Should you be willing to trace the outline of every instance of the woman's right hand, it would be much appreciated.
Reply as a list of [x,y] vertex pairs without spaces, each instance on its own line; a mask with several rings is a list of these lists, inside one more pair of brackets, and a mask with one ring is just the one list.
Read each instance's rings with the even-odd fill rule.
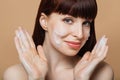
[[44,53],[42,46],[39,45],[37,48],[37,51],[35,45],[32,39],[28,33],[28,32],[22,29],[23,28],[18,28],[20,29],[16,30],[15,43],[19,56],[20,60],[28,74],[29,78],[29,80],[44,80],[48,70],[48,65],[47,60]]

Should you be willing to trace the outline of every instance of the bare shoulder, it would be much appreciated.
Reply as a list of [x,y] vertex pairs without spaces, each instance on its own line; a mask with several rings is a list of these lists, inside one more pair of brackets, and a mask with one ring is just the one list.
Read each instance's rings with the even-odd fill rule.
[[5,80],[27,80],[27,74],[24,69],[22,65],[21,64],[18,64],[14,65],[10,67],[7,68],[4,73],[3,78]]
[[100,65],[99,63],[95,70],[91,78],[93,79],[91,80],[114,80],[114,73],[112,68],[109,64],[105,62],[101,62]]

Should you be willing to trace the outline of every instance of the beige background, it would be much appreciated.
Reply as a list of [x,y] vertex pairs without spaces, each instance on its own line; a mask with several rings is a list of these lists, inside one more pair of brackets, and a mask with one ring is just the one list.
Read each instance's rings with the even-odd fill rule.
[[[21,26],[27,29],[31,35],[34,27],[34,23],[37,11],[37,10],[40,0],[0,0],[0,77],[3,75],[3,71],[9,66],[14,64],[19,63],[19,61],[16,49],[15,48],[13,39],[14,37],[14,33],[15,29],[19,26]],[[120,8],[120,0],[97,0],[99,8],[98,17],[97,15],[96,24],[96,30],[97,38],[99,38],[103,35],[106,34],[109,39],[109,43],[108,41],[109,47],[109,51],[108,56],[106,60],[113,68],[114,70],[116,80],[120,80],[120,62],[119,64],[120,56]],[[0,78],[0,80],[2,79]]]

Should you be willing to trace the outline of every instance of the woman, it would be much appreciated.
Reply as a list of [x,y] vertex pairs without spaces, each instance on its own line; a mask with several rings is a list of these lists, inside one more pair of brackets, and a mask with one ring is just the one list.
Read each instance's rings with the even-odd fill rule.
[[7,69],[4,75],[4,80],[112,80],[113,78],[113,72],[111,68],[107,63],[103,62],[107,54],[108,49],[107,42],[107,38],[104,36],[96,43],[95,31],[94,26],[94,22],[97,12],[97,7],[96,0],[41,0],[41,3],[39,7],[34,31],[33,36],[33,41],[32,39],[29,35],[27,31],[20,28],[16,31],[15,41],[16,47],[18,51],[21,64],[13,66]]

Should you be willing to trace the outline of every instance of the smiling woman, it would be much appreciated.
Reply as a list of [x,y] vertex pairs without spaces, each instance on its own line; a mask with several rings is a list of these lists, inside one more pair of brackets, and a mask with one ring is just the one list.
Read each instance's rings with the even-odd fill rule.
[[[41,4],[38,11],[38,15],[37,15],[35,27],[33,35],[33,39],[36,45],[36,46],[40,44],[42,45],[44,40],[44,36],[45,34],[43,29],[39,23],[39,19],[41,15],[40,15],[42,12],[49,16],[51,13],[56,12],[60,14],[69,15],[70,15],[76,18],[79,17],[84,18],[82,19],[86,19],[86,21],[88,21],[92,20],[91,25],[91,27],[89,28],[91,28],[89,40],[87,41],[85,47],[84,45],[83,49],[80,50],[81,52],[80,51],[81,55],[80,53],[81,57],[86,51],[91,51],[96,42],[96,39],[94,29],[94,20],[97,14],[97,5],[95,1],[93,0],[92,1],[88,0],[79,0],[81,1],[77,0],[79,1],[68,0],[64,1],[66,0],[53,0],[55,1],[49,0],[50,1],[44,0],[46,1],[41,1]],[[40,34],[38,37],[37,34]],[[42,39],[40,38],[43,37]],[[49,6],[46,6],[47,5]]]
[[[48,26],[47,25],[44,29],[49,32],[45,32],[47,33],[45,34],[50,36],[50,39],[49,37],[47,38],[46,36],[45,40],[46,39],[44,43],[46,43],[46,45],[49,44],[45,42],[50,42],[49,49],[51,50],[53,49],[50,49],[51,45],[55,48],[60,52],[66,54],[68,56],[70,56],[70,53],[73,57],[74,56],[77,54],[81,47],[83,47],[83,46],[88,39],[90,30],[90,26],[85,26],[85,23],[83,27],[83,24],[85,21],[86,23],[86,19],[77,18],[73,18],[73,17],[66,15],[62,15],[61,13],[61,15],[57,13],[54,13],[50,15],[49,18],[50,19],[45,20]],[[44,23],[42,23],[43,27],[44,27]],[[44,17],[44,16],[45,15],[41,16]],[[42,18],[41,21],[42,22]],[[69,23],[68,21],[69,19]]]
[[96,44],[96,39],[94,25],[94,21],[97,14],[97,7],[96,0],[41,0],[41,3],[39,7],[38,12],[36,19],[35,27],[32,38],[30,36],[28,32],[24,29],[20,27],[16,32],[15,41],[16,48],[18,52],[21,63],[21,64],[13,66],[7,69],[4,75],[4,80],[105,80],[113,80],[113,73],[112,69],[108,64],[104,62],[105,57],[106,58],[108,50],[107,40],[106,36],[103,36]]

